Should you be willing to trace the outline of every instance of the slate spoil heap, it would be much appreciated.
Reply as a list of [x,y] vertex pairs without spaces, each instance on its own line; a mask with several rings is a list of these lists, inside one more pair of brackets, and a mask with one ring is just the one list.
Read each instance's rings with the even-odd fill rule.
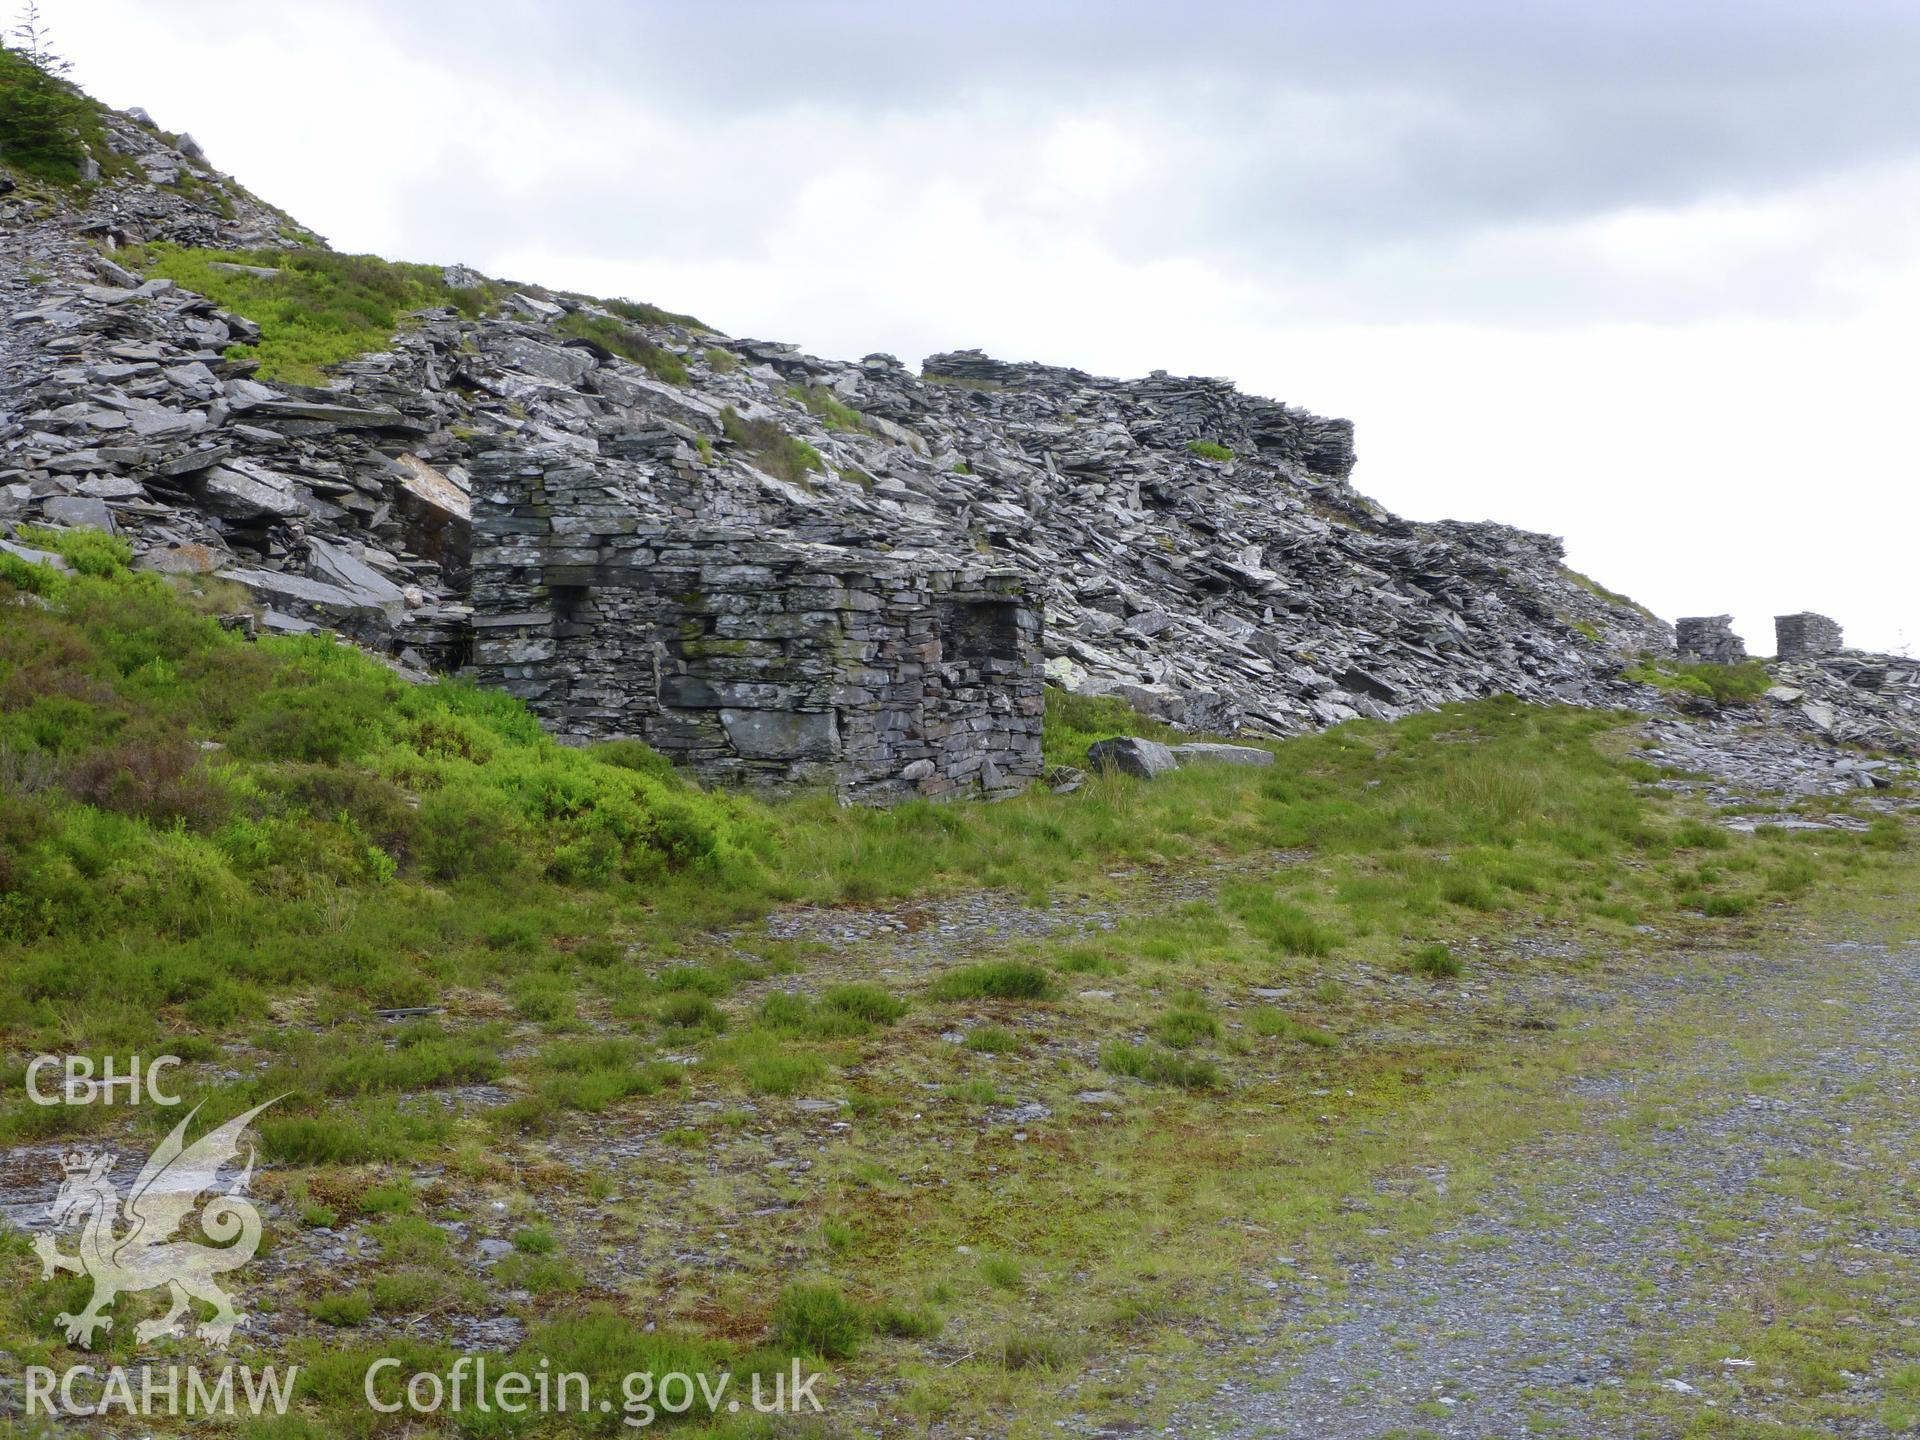
[[[0,198],[0,538],[18,550],[20,525],[94,525],[123,534],[146,569],[222,576],[245,587],[268,630],[337,629],[415,674],[462,669],[523,695],[558,735],[635,735],[721,779],[831,779],[851,795],[1012,789],[1037,773],[1040,682],[1113,695],[1188,731],[1277,735],[1505,692],[1533,702],[1662,708],[1660,695],[1619,678],[1633,656],[1674,653],[1668,626],[1566,569],[1559,540],[1494,524],[1405,522],[1355,491],[1353,427],[1204,378],[1156,374],[1128,382],[966,351],[930,357],[917,376],[888,354],[841,362],[535,286],[493,282],[480,319],[448,307],[412,316],[386,349],[335,368],[325,389],[264,380],[231,349],[256,337],[256,322],[115,259],[127,245],[162,240],[229,250],[319,243],[147,120],[105,112],[108,141],[134,164],[71,192],[24,184]],[[1874,690],[1858,657],[1853,671],[1792,680],[1845,731],[1858,710],[1874,733],[1919,734],[1904,678]],[[455,291],[490,283],[459,265],[444,272]]]

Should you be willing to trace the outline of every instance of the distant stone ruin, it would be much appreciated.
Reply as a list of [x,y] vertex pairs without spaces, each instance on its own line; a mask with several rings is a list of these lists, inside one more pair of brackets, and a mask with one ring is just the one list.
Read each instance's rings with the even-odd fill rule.
[[1044,702],[1038,613],[1018,572],[923,551],[883,551],[647,516],[621,500],[593,459],[553,447],[487,452],[475,467],[474,678],[517,694],[559,734],[572,739],[637,738],[712,781],[787,784],[827,783],[849,798],[871,800],[1016,790],[1040,774]]
[[1686,617],[1676,621],[1676,652],[1682,661],[1737,665],[1748,657],[1743,642],[1731,631],[1731,615],[1707,617]]
[[1843,648],[1842,630],[1838,623],[1827,617],[1810,611],[1775,617],[1776,655],[1779,660],[1803,660],[1839,653]]

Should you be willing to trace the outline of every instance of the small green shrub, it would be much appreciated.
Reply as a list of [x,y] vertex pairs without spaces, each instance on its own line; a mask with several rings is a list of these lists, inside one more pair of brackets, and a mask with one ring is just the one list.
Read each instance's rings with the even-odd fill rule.
[[1193,1090],[1205,1090],[1219,1087],[1220,1078],[1217,1066],[1210,1060],[1189,1057],[1165,1050],[1113,1040],[1102,1046],[1100,1053],[1101,1066],[1109,1072],[1134,1078],[1150,1084],[1164,1085]]
[[725,1028],[725,1016],[713,1002],[702,995],[693,993],[681,993],[673,996],[662,1004],[658,1013],[659,1022],[663,1028],[717,1033]]
[[729,405],[721,412],[722,430],[727,440],[746,453],[751,462],[779,478],[795,484],[806,485],[809,475],[825,471],[824,460],[814,448],[788,434],[770,419],[746,420]]
[[906,1002],[880,986],[869,981],[835,986],[828,989],[822,998],[823,1005],[833,1011],[875,1026],[891,1024],[907,1012]]
[[448,1241],[447,1233],[431,1221],[413,1216],[394,1216],[373,1227],[372,1234],[382,1259],[397,1264],[426,1264],[440,1260],[446,1252]]
[[1320,922],[1297,904],[1279,897],[1270,886],[1244,884],[1229,887],[1221,896],[1224,906],[1245,924],[1251,934],[1283,953],[1316,958],[1332,955],[1344,938],[1340,932]]
[[417,855],[425,872],[443,880],[469,879],[502,880],[524,870],[526,845],[519,816],[510,800],[495,790],[474,784],[447,787],[425,798],[418,813]]
[[828,430],[839,432],[863,432],[867,427],[865,417],[857,410],[845,404],[831,390],[819,385],[789,386],[786,393],[820,419]]
[[441,1115],[406,1111],[384,1104],[351,1110],[335,1107],[320,1115],[264,1116],[258,1123],[262,1159],[290,1165],[346,1165],[406,1159],[448,1134],[452,1123]]
[[610,316],[574,311],[561,318],[554,327],[559,333],[591,342],[611,353],[641,365],[655,378],[673,384],[685,384],[690,377],[685,364],[679,356],[654,343],[638,331]]
[[787,1286],[776,1302],[769,1322],[773,1343],[791,1352],[841,1360],[853,1358],[868,1332],[868,1322],[860,1307],[847,1299],[838,1288],[827,1282],[802,1281]]
[[508,991],[515,1008],[522,1017],[540,1023],[565,1022],[575,1015],[576,1005],[572,984],[567,976],[550,972],[536,972],[518,977],[509,984]]
[[983,1280],[993,1288],[1015,1292],[1023,1286],[1023,1270],[1018,1260],[1011,1256],[999,1253],[989,1253],[981,1257],[978,1263],[978,1270]]
[[[713,1043],[704,1057],[709,1064],[734,1066],[753,1093],[783,1096],[796,1094],[812,1086],[827,1075],[827,1064],[816,1052],[797,1046],[795,1040],[812,1036],[805,1026],[812,1024],[819,1012],[808,1009],[801,1013],[806,1017],[792,1026],[784,1022],[768,1023],[765,1010],[753,1028]],[[853,1033],[864,1033],[864,1025]],[[775,1002],[782,997],[768,997]]]
[[837,1254],[847,1253],[858,1245],[859,1233],[856,1227],[847,1221],[835,1216],[829,1216],[822,1219],[820,1227],[821,1237],[829,1250]]
[[1464,967],[1462,961],[1444,944],[1433,943],[1422,946],[1411,957],[1410,965],[1415,973],[1434,978],[1446,978],[1461,975]]
[[413,1267],[404,1267],[375,1275],[371,1287],[372,1309],[383,1314],[422,1314],[436,1309],[458,1296],[462,1288],[454,1278],[436,1270]]
[[1131,736],[1173,743],[1185,738],[1170,727],[1139,712],[1118,697],[1077,694],[1055,686],[1048,686],[1045,693],[1044,746],[1050,764],[1085,766],[1088,745],[1098,740],[1120,736]]
[[1724,850],[1731,846],[1731,838],[1727,831],[1720,826],[1689,819],[1676,827],[1673,833],[1673,845],[1680,849],[1703,849]]
[[965,1048],[976,1053],[999,1054],[1017,1052],[1020,1047],[1019,1037],[1012,1031],[998,1025],[981,1025],[968,1031],[963,1043]]
[[1298,1042],[1322,1048],[1332,1047],[1337,1044],[1336,1038],[1327,1031],[1308,1024],[1271,1007],[1262,1007],[1252,1011],[1247,1023],[1254,1034]]
[[494,1268],[494,1276],[498,1283],[513,1289],[523,1289],[537,1296],[573,1293],[585,1288],[585,1279],[572,1263],[556,1255],[536,1255],[524,1252],[517,1252],[502,1259]]
[[[827,1000],[815,1001],[803,995],[781,991],[768,995],[756,1012],[756,1026],[766,1034],[817,1040],[843,1039],[866,1034],[878,1023],[888,1023],[902,1011],[893,1007],[899,1003],[876,987],[860,987],[877,991],[876,999],[891,1003],[868,1006],[860,1004],[836,1005]],[[881,1016],[879,1021],[869,1017],[869,1013]]]
[[1152,1037],[1172,1049],[1185,1049],[1199,1043],[1217,1038],[1220,1030],[1218,1020],[1200,1009],[1181,1007],[1169,1011],[1155,1019],[1147,1029]]
[[1191,453],[1200,458],[1217,462],[1226,462],[1234,459],[1234,453],[1231,448],[1216,443],[1195,439],[1188,442],[1187,447]]
[[372,1187],[362,1193],[356,1203],[359,1210],[365,1214],[405,1214],[411,1210],[415,1196],[414,1186],[403,1181],[390,1184]]
[[307,1312],[322,1323],[337,1327],[359,1326],[368,1319],[373,1309],[373,1297],[365,1290],[354,1290],[325,1295],[309,1300],[306,1305]]
[[533,1092],[491,1112],[494,1122],[504,1129],[537,1133],[550,1127],[560,1113],[568,1111],[595,1113],[626,1099],[654,1094],[685,1081],[681,1067],[670,1062],[648,1060],[638,1043],[624,1037],[611,1036],[594,1039],[565,1039],[548,1044],[536,1058]]
[[996,1357],[1002,1368],[1013,1371],[1058,1369],[1069,1358],[1066,1343],[1054,1336],[1028,1331],[1014,1331],[1003,1336],[995,1348]]
[[131,542],[103,531],[82,527],[67,529],[33,526],[21,526],[16,537],[21,543],[33,548],[51,551],[61,556],[78,573],[99,578],[109,577],[126,571],[133,561]]
[[874,1308],[871,1317],[871,1327],[875,1332],[899,1338],[923,1340],[937,1337],[943,1328],[943,1320],[937,1312],[928,1306],[908,1306],[890,1302]]
[[1480,912],[1493,912],[1501,909],[1501,899],[1487,876],[1477,873],[1448,873],[1440,881],[1440,897],[1448,903]]
[[1112,976],[1124,973],[1128,962],[1099,946],[1082,945],[1070,947],[1061,953],[1056,967],[1064,972],[1077,975],[1098,976]]
[[620,739],[600,743],[589,747],[588,752],[595,759],[610,765],[648,775],[664,781],[675,781],[678,777],[669,759],[638,739]]
[[743,1063],[742,1072],[751,1090],[759,1094],[777,1096],[792,1096],[810,1087],[827,1074],[827,1066],[820,1057],[808,1054],[760,1055]]
[[928,990],[932,998],[943,1001],[975,999],[992,999],[1016,1001],[1036,1001],[1049,999],[1054,992],[1054,983],[1045,970],[1025,962],[1003,961],[983,963],[951,971],[939,978]]

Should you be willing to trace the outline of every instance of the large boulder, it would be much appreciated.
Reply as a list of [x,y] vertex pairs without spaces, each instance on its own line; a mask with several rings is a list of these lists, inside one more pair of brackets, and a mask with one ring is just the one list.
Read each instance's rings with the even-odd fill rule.
[[1118,737],[1095,742],[1088,749],[1089,766],[1097,770],[1115,772],[1150,780],[1179,768],[1180,760],[1168,746],[1146,739],[1134,737]]
[[1190,742],[1171,747],[1171,752],[1182,765],[1195,762],[1223,763],[1247,767],[1265,767],[1274,764],[1273,752],[1258,747],[1209,742]]
[[83,496],[54,496],[42,502],[42,514],[48,522],[60,526],[98,529],[111,533],[118,529],[111,510],[102,499]]
[[216,465],[196,475],[192,483],[192,491],[205,511],[213,515],[242,522],[257,522],[291,518],[306,513],[306,507],[292,492],[292,482],[285,476],[252,462],[236,461],[229,465]]

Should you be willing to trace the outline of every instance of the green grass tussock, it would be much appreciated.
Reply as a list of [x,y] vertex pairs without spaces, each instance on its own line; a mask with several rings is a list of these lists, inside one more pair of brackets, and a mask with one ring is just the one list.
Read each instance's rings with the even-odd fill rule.
[[1577,587],[1609,604],[1632,610],[1649,619],[1657,619],[1649,609],[1622,593],[1611,590],[1583,573],[1562,565],[1559,570],[1562,577]]
[[817,385],[791,386],[786,389],[787,396],[797,401],[820,420],[829,431],[859,433],[868,428],[865,418],[859,411],[841,401],[830,389]]
[[1055,991],[1054,981],[1042,968],[1022,962],[1007,961],[969,966],[948,972],[929,988],[931,998],[944,1001],[979,999],[1014,1001],[1039,1001],[1051,998]]
[[790,483],[805,485],[812,474],[824,472],[826,463],[817,450],[783,430],[775,421],[765,418],[747,420],[729,405],[721,411],[723,433],[727,440],[744,452],[749,462]]
[[1216,462],[1226,462],[1235,459],[1234,451],[1229,447],[1216,443],[1195,439],[1187,442],[1187,449],[1197,457]]
[[1221,1084],[1218,1065],[1210,1059],[1185,1056],[1170,1050],[1113,1040],[1100,1048],[1100,1061],[1102,1068],[1112,1073],[1156,1085],[1164,1085],[1193,1090],[1212,1090]]
[[1751,660],[1732,665],[1680,662],[1648,658],[1622,672],[1622,678],[1672,693],[1690,695],[1709,700],[1720,706],[1748,703],[1759,698],[1772,686],[1772,680],[1762,662]]
[[[474,317],[498,301],[493,287],[455,289],[445,284],[440,266],[391,262],[372,255],[346,255],[318,248],[270,249],[248,252],[183,248],[158,243],[144,249],[144,272],[152,278],[167,278],[256,323],[262,331],[257,344],[229,346],[229,358],[258,360],[262,377],[310,385],[323,384],[328,367],[386,347],[409,312],[435,307],[452,307]],[[216,267],[241,264],[275,270],[272,276],[260,276]]]
[[1102,739],[1128,735],[1171,743],[1187,738],[1161,722],[1145,717],[1117,697],[1082,695],[1051,686],[1047,690],[1044,741],[1047,760],[1052,764],[1085,766],[1088,745]]
[[832,1360],[852,1358],[871,1329],[870,1317],[859,1305],[845,1297],[837,1286],[825,1281],[803,1281],[787,1286],[774,1305],[770,1326],[774,1344],[788,1350]]
[[573,311],[554,324],[557,331],[570,337],[587,340],[611,353],[641,365],[655,378],[673,384],[684,384],[689,378],[689,372],[680,357],[653,342],[638,330],[614,317]]
[[617,297],[598,301],[599,305],[620,318],[635,324],[676,328],[712,334],[712,327],[688,314],[672,312],[648,303]]

